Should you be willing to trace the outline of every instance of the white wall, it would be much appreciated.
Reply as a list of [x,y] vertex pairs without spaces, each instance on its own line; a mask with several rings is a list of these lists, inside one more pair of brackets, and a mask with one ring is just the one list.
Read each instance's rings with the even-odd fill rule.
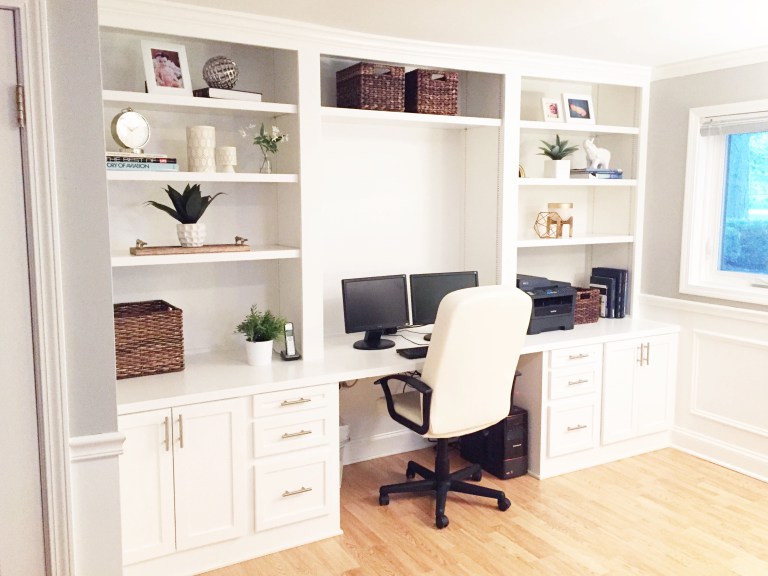
[[762,63],[652,82],[649,130],[648,161],[642,290],[646,295],[641,300],[642,313],[652,318],[681,324],[679,368],[673,441],[676,446],[716,462],[755,476],[768,479],[767,428],[764,407],[768,402],[768,389],[765,384],[768,365],[768,307],[723,301],[682,294],[678,291],[685,178],[688,114],[689,108],[763,98],[768,90],[768,63]]

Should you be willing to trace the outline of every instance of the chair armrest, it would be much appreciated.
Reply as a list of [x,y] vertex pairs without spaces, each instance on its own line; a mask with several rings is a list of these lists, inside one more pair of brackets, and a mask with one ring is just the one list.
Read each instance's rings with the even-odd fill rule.
[[[426,433],[429,428],[429,421],[432,389],[428,385],[418,378],[405,374],[393,374],[377,379],[374,384],[381,385],[384,392],[388,411],[391,418],[406,427],[420,434]],[[392,393],[389,386],[389,380],[402,382],[410,386],[422,395],[423,399],[422,404],[422,423],[420,424],[404,417],[396,412]]]

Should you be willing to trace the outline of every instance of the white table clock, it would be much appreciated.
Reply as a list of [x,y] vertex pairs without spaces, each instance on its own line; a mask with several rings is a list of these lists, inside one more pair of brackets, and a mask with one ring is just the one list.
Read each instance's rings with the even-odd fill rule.
[[121,152],[129,152],[139,154],[143,154],[143,148],[150,139],[150,127],[146,118],[142,115],[129,107],[124,109],[113,118],[111,125],[111,132],[114,139],[121,148]]

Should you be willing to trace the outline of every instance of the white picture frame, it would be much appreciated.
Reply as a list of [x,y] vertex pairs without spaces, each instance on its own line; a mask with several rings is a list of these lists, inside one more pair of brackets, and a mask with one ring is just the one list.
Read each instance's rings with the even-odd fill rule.
[[562,97],[563,101],[563,112],[566,122],[572,123],[595,124],[595,110],[592,101],[591,95],[583,94],[563,93]]
[[185,47],[181,45],[149,40],[141,40],[141,46],[145,75],[147,92],[151,94],[171,94],[192,96],[192,87]]
[[562,122],[563,120],[562,102],[556,98],[550,98],[544,97],[542,100],[542,104],[543,118],[545,122]]

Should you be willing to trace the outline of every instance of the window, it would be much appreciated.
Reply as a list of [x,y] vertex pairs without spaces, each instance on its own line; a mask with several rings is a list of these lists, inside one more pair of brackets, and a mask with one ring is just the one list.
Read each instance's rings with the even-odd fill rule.
[[680,284],[680,292],[739,301],[768,304],[768,100],[694,109],[690,111],[684,223]]

